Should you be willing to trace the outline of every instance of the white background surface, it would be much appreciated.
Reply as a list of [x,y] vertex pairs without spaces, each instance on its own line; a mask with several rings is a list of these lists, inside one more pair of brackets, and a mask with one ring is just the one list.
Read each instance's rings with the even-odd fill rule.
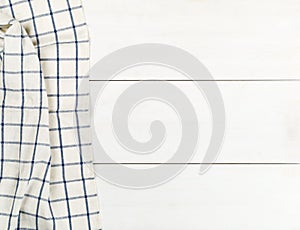
[[[163,43],[180,47],[194,55],[206,66],[215,78],[223,96],[227,118],[226,138],[219,158],[214,166],[204,175],[200,176],[198,172],[211,132],[209,112],[202,95],[193,88],[193,82],[171,81],[186,94],[196,109],[202,135],[199,148],[193,160],[181,174],[167,184],[149,190],[131,190],[119,188],[97,178],[104,229],[109,230],[157,230],[165,229],[180,230],[184,229],[193,230],[238,230],[242,229],[277,230],[293,230],[300,229],[300,164],[300,116],[300,2],[296,0],[126,0],[90,0],[83,2],[91,36],[91,65],[109,53],[125,46],[148,42]],[[178,80],[184,78],[177,73],[169,70],[148,67],[129,70],[117,77],[124,81],[110,82],[106,100],[97,106],[97,111],[109,110],[121,90],[136,82],[127,80],[151,79]],[[97,122],[96,129],[101,131],[99,135],[104,144],[109,147],[108,152],[117,163],[133,163],[145,166],[150,163],[162,163],[172,155],[172,143],[160,154],[142,157],[128,154],[113,142],[110,133],[111,124],[104,121]],[[148,106],[144,106],[129,125],[135,135],[147,139],[147,135],[140,128],[144,119],[151,119]],[[178,126],[178,121],[167,113],[161,114],[171,131],[168,137],[174,145]],[[91,82],[91,89],[93,101],[97,96],[97,91],[104,82]],[[98,161],[96,154],[95,167],[112,167]]]

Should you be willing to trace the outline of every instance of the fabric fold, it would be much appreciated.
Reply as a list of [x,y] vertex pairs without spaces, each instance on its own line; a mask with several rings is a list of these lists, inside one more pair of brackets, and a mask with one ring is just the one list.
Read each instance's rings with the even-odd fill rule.
[[98,195],[91,156],[91,148],[89,116],[88,91],[80,92],[81,83],[88,80],[89,62],[89,39],[81,2],[77,0],[3,0],[0,4],[0,124],[0,229],[101,229]]
[[[4,229],[11,229],[28,228],[39,225],[43,225],[51,219],[51,215],[48,201],[49,197],[50,167],[51,154],[49,140],[49,124],[47,94],[38,55],[32,43],[25,30],[19,22],[5,14],[1,13],[0,18],[1,29],[4,33],[1,56],[0,87],[0,99],[1,105],[0,114],[1,124],[0,128],[1,152],[0,179],[0,225]],[[43,215],[46,219],[42,220],[39,218],[35,219],[32,215],[28,216],[27,212],[36,216]],[[51,227],[52,223],[46,225]]]

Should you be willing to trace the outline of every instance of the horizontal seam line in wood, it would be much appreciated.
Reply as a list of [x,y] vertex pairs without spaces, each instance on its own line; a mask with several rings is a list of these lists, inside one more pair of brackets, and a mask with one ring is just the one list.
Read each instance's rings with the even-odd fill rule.
[[135,79],[128,79],[102,80],[89,79],[90,82],[130,82],[149,81],[153,82],[158,81],[176,81],[181,82],[179,81],[190,82],[195,82],[199,81],[204,82],[283,82],[292,81],[290,82],[296,81],[300,81],[300,79],[238,79],[232,80],[234,79],[212,80],[200,80],[194,79],[196,80],[186,79],[147,79],[143,80]]
[[92,164],[97,165],[115,165],[119,164],[128,165],[156,165],[160,164],[169,165],[300,165],[300,163],[103,163],[95,162]]

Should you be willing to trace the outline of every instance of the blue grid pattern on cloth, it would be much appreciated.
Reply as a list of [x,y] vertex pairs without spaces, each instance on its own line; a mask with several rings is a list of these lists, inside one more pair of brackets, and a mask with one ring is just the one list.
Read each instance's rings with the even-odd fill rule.
[[92,167],[91,147],[88,102],[89,91],[79,92],[80,85],[82,81],[88,80],[89,62],[89,36],[81,1],[77,0],[1,0],[0,5],[0,139],[0,225],[2,229],[101,229],[100,216],[96,184]]

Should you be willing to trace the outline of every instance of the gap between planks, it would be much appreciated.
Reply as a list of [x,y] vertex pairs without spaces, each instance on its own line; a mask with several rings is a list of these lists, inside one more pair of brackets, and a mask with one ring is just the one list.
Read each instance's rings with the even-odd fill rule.
[[300,165],[300,163],[291,163],[293,162],[287,163],[145,163],[147,162],[139,163],[116,163],[103,163],[95,162],[92,164],[97,165],[113,165],[117,164],[128,165],[158,165],[162,164],[167,165]]
[[189,79],[146,79],[142,80],[134,79],[119,79],[105,80],[101,80],[89,79],[90,82],[131,82],[150,81],[165,81],[184,82],[198,82],[196,81],[203,82],[291,82],[295,81],[296,82],[300,81],[300,79],[234,79],[236,80],[231,79],[213,80],[201,80],[197,79],[193,80]]

